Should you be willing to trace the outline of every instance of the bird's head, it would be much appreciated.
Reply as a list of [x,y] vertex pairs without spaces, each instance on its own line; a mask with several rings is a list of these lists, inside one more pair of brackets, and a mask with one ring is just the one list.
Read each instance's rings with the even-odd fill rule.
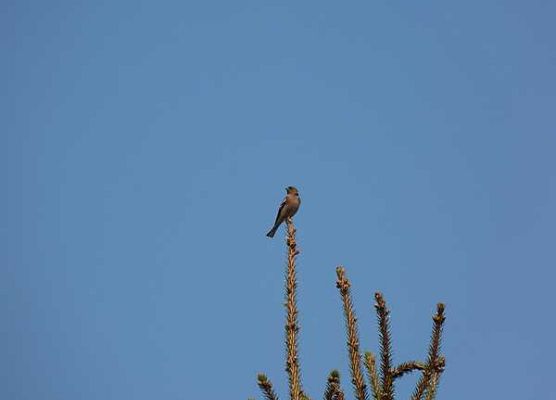
[[287,194],[292,194],[297,195],[299,194],[298,189],[292,186],[289,186],[286,188]]

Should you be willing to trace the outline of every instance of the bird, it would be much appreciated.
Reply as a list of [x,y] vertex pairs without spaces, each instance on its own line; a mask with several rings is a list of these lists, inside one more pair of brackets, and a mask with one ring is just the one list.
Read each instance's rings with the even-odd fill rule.
[[265,235],[268,237],[273,238],[276,232],[279,227],[286,219],[295,215],[299,208],[301,201],[298,189],[292,186],[288,186],[286,189],[287,194],[284,199],[279,208],[276,219],[274,225],[270,231]]

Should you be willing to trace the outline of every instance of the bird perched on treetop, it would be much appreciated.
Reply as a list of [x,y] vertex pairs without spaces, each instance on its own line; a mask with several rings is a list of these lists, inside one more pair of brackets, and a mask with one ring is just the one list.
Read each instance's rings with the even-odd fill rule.
[[285,199],[280,205],[274,225],[270,231],[265,236],[272,238],[275,234],[280,225],[288,218],[294,216],[298,210],[301,202],[297,188],[289,185],[286,189],[287,193]]

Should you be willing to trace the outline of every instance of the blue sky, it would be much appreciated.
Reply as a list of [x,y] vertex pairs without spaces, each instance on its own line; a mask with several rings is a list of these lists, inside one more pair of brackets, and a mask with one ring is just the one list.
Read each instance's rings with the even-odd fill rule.
[[[556,47],[553,2],[481,1],[382,2],[280,1],[46,2],[5,1],[0,5],[1,95],[0,178],[2,184],[0,238],[0,355],[0,397],[7,399],[204,399],[260,397],[255,374],[264,370],[285,399],[283,332],[283,274],[286,261],[282,229],[273,241],[265,237],[287,185],[298,186],[304,203],[296,218],[300,248],[299,269],[300,345],[304,387],[313,398],[321,397],[328,371],[338,368],[349,391],[348,368],[340,300],[335,287],[335,266],[344,264],[352,281],[363,349],[378,349],[372,293],[382,290],[390,306],[396,362],[425,357],[435,303],[442,300],[447,306],[444,352],[448,361],[437,398],[556,398],[552,367],[556,356],[554,307],[556,199],[555,157]],[[398,385],[399,398],[407,398],[416,377],[409,377]]]

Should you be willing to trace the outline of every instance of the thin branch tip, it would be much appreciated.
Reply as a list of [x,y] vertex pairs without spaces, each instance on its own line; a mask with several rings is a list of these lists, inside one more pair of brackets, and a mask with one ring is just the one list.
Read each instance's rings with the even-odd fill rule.
[[274,390],[271,382],[265,374],[261,373],[257,375],[258,383],[258,385],[262,392],[266,400],[279,400],[278,396]]

